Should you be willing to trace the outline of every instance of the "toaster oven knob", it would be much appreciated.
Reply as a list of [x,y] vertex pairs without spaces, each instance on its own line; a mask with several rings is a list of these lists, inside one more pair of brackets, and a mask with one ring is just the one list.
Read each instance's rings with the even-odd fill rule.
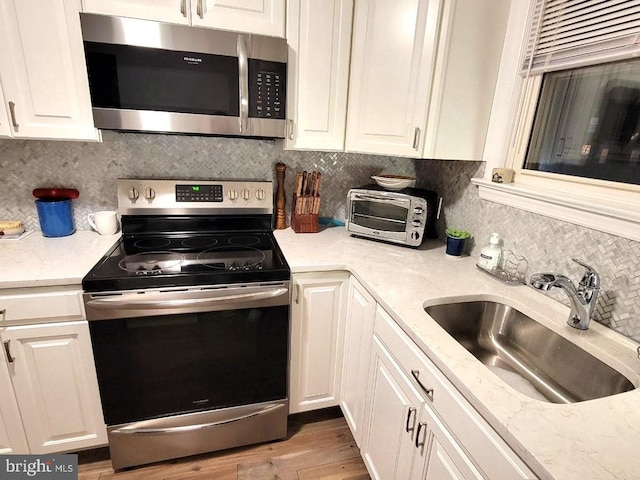
[[415,231],[414,230],[411,234],[411,238],[414,240],[418,240],[420,237],[420,236],[419,232]]
[[250,200],[251,198],[251,191],[248,189],[244,189],[242,192],[242,198],[246,201]]
[[238,196],[238,191],[232,188],[228,191],[228,196],[229,200],[237,200]]
[[144,195],[145,199],[146,199],[149,201],[153,200],[155,197],[155,192],[152,188],[148,187],[145,190]]
[[417,206],[419,207],[415,207],[413,211],[416,214],[422,214],[424,211],[423,207]]
[[261,201],[265,199],[266,195],[264,190],[262,189],[258,189],[256,192],[256,198]]
[[413,219],[412,224],[414,227],[418,227],[421,226],[422,222],[419,220],[414,220]]
[[129,188],[128,197],[133,203],[139,198],[139,194],[138,190],[134,187]]

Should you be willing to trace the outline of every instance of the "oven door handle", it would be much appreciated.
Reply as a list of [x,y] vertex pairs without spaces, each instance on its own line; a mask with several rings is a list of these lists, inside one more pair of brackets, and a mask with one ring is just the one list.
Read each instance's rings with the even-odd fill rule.
[[136,426],[136,423],[123,427],[112,430],[109,434],[120,434],[127,435],[144,434],[148,435],[161,434],[175,434],[189,432],[213,427],[240,421],[261,415],[264,415],[279,409],[284,408],[284,404],[272,404],[243,415],[240,415],[215,421],[195,424],[191,425],[185,425],[166,427],[146,427]]
[[388,198],[380,195],[362,194],[358,193],[353,196],[357,200],[363,200],[368,201],[388,203],[404,208],[409,208],[410,202],[408,199],[394,198]]
[[274,298],[288,293],[288,288],[281,287],[260,291],[225,295],[216,297],[194,298],[174,298],[160,299],[156,297],[151,299],[142,299],[140,295],[134,294],[130,296],[109,296],[101,298],[93,298],[87,301],[87,305],[93,308],[112,309],[155,309],[176,308],[205,307],[209,305],[216,305],[220,303],[241,303],[250,300],[262,300]]

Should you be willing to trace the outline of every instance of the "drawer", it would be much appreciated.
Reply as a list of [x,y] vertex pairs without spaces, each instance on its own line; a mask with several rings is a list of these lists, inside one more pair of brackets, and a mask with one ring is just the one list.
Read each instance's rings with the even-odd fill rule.
[[415,386],[419,388],[425,398],[450,431],[488,478],[499,480],[532,479],[537,478],[515,453],[484,419],[384,310],[378,305],[375,321],[375,335],[388,349],[398,362],[405,374]]
[[0,295],[0,309],[3,313],[1,318],[2,322],[24,321],[31,320],[41,321],[45,319],[58,319],[64,318],[72,320],[84,319],[84,309],[82,301],[82,290],[77,287],[63,287],[59,288],[44,287],[40,288],[29,288],[5,290]]

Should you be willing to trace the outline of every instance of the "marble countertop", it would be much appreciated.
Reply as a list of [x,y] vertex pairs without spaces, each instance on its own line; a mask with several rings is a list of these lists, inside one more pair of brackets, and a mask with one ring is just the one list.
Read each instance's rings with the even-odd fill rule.
[[637,356],[637,343],[595,322],[585,332],[566,326],[569,308],[528,286],[509,286],[476,268],[474,258],[446,256],[442,241],[427,242],[417,250],[348,236],[342,227],[333,227],[316,234],[296,234],[290,229],[276,231],[275,235],[293,272],[348,270],[361,282],[392,317],[541,479],[581,479],[640,479],[640,389],[604,398],[566,405],[554,404],[534,399],[517,391],[502,381],[445,332],[424,310],[423,306],[462,296],[504,301],[593,354],[625,375],[638,387],[640,379],[640,361]]
[[44,237],[38,230],[19,240],[0,239],[0,289],[28,287],[37,287],[67,285],[81,285],[82,279],[102,256],[114,245],[120,234],[102,236],[92,231],[77,231],[73,234],[65,237],[52,238]]

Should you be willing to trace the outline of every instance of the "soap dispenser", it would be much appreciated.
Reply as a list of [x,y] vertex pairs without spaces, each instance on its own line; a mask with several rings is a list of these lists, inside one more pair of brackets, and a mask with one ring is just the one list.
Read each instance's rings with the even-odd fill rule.
[[501,241],[498,233],[492,233],[488,244],[482,247],[477,265],[482,268],[489,271],[500,265],[502,253],[502,249],[500,245]]

